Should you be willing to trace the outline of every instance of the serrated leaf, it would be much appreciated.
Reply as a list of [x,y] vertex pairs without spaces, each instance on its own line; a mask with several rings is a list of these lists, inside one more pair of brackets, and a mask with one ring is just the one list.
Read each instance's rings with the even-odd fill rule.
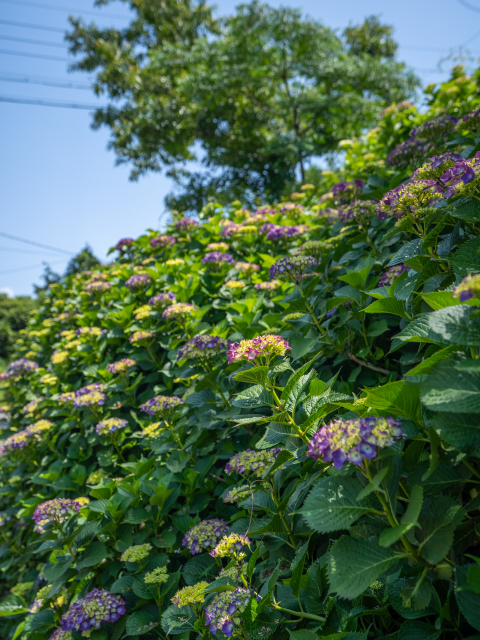
[[81,559],[76,566],[77,570],[80,570],[84,568],[95,566],[103,560],[108,557],[108,550],[106,546],[103,542],[93,542],[88,546],[83,554],[82,553]]
[[389,585],[387,587],[388,598],[394,610],[404,618],[409,619],[417,619],[428,615],[432,615],[436,613],[435,609],[431,606],[432,604],[430,601],[430,607],[425,610],[421,611],[405,607],[401,593],[410,582],[405,579],[400,579]]
[[44,609],[31,616],[28,616],[25,621],[25,631],[28,633],[33,631],[42,627],[51,627],[54,623],[54,612],[50,609]]
[[18,597],[13,595],[8,595],[0,601],[0,617],[16,615],[29,612],[29,607],[25,603],[25,602]]
[[323,533],[347,529],[360,517],[369,512],[371,508],[368,502],[364,500],[357,501],[357,497],[362,488],[357,480],[347,477],[329,477],[318,480],[306,500],[303,508],[299,511],[311,529]]
[[366,313],[372,313],[376,314],[381,313],[386,313],[396,315],[404,318],[409,320],[409,317],[406,311],[404,302],[395,298],[384,298],[379,300],[376,300],[363,311]]
[[428,322],[432,331],[441,336],[443,340],[449,343],[466,347],[474,346],[472,347],[480,346],[480,319],[471,317],[472,307],[467,305],[460,305],[456,306],[443,308],[428,315]]
[[447,360],[439,364],[420,384],[422,403],[429,409],[441,412],[445,411],[451,413],[480,413],[480,371],[461,370],[451,361]]
[[282,449],[279,453],[276,458],[274,463],[266,470],[262,477],[265,478],[269,475],[273,473],[278,469],[294,458],[294,456],[291,452],[286,449]]
[[480,423],[478,414],[469,414],[446,412],[442,412],[431,415],[429,419],[432,426],[436,431],[444,442],[467,453],[473,449],[476,450],[480,448]]
[[405,244],[397,251],[391,259],[387,266],[389,267],[400,264],[404,263],[408,260],[415,257],[422,255],[425,253],[422,247],[423,242],[421,238],[417,238]]
[[420,401],[419,399],[420,391],[417,387],[401,382],[392,382],[380,387],[372,388],[366,388],[364,392],[365,396],[365,405],[382,411],[386,411],[393,415],[397,415],[405,417],[413,421],[414,423],[420,421]]
[[446,345],[448,344],[444,338],[433,331],[429,324],[429,320],[428,316],[422,316],[412,321],[401,331],[397,334],[392,342],[392,347],[390,350],[390,354],[400,347],[405,343],[426,343],[442,345]]
[[429,373],[435,368],[437,364],[448,358],[457,351],[459,351],[457,347],[452,345],[438,351],[413,368],[404,375],[408,376],[419,375],[424,375]]
[[453,537],[456,526],[463,520],[464,513],[460,505],[452,498],[448,496],[438,496],[438,497],[426,499],[423,505],[422,511],[418,519],[419,529],[416,530],[416,538],[419,543],[419,551],[421,556],[426,560],[432,564],[436,564],[442,561],[447,554],[453,543]]
[[194,629],[196,618],[195,614],[189,606],[179,607],[172,605],[165,611],[162,617],[161,624],[163,631],[168,634],[176,635]]
[[276,402],[272,394],[265,389],[260,385],[255,385],[237,394],[233,399],[232,404],[237,407],[246,408],[251,408],[269,406],[275,407]]
[[480,273],[480,255],[479,251],[480,245],[480,238],[475,238],[468,241],[459,248],[455,252],[452,256],[449,256],[449,260],[453,268],[456,275],[463,278],[470,274]]
[[293,563],[292,564],[292,575],[290,581],[290,587],[294,595],[298,598],[300,593],[301,583],[306,557],[308,551],[309,539],[297,552]]
[[123,593],[124,591],[128,591],[132,587],[134,580],[133,576],[129,575],[124,575],[115,581],[109,589],[111,593],[116,594]]
[[447,210],[452,217],[461,219],[462,220],[475,222],[480,221],[480,204],[478,200],[470,196],[466,196],[454,202]]
[[359,596],[383,573],[397,562],[398,558],[389,548],[383,548],[379,546],[377,541],[356,539],[352,537],[342,536],[333,546],[329,555],[328,564],[328,574],[331,590],[344,598],[353,599]]
[[264,386],[269,372],[269,368],[265,366],[261,366],[250,369],[245,370],[238,373],[234,376],[234,379],[240,382],[251,383],[256,385],[258,384]]
[[359,493],[356,498],[357,502],[362,500],[375,491],[379,490],[382,482],[389,470],[389,466],[385,466],[373,477],[372,481],[367,484]]
[[298,381],[308,370],[312,365],[315,360],[318,356],[318,354],[314,358],[305,364],[299,369],[291,375],[282,393],[281,397],[281,401],[285,404],[289,397],[292,390]]
[[458,605],[461,611],[471,626],[480,632],[480,594],[468,588],[468,575],[470,568],[475,565],[455,566],[455,594]]
[[258,544],[255,550],[249,560],[247,566],[247,574],[249,582],[251,582],[253,575],[255,567],[256,562],[259,556],[260,551],[261,547],[261,544]]
[[153,616],[150,612],[143,610],[132,613],[127,619],[126,624],[126,636],[135,636],[142,635],[151,631],[151,624],[154,620]]
[[416,621],[408,621],[401,625],[398,634],[398,640],[437,640],[441,636],[442,632],[437,630],[432,626],[427,623]]
[[208,554],[202,554],[191,557],[183,567],[182,574],[185,581],[189,586],[193,585],[197,582],[204,580],[207,576],[211,577],[215,574],[216,560]]

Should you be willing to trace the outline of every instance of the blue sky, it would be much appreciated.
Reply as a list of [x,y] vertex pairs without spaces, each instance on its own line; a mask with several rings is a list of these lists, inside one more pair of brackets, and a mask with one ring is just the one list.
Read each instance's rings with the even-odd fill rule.
[[[114,166],[114,153],[107,151],[108,130],[92,131],[90,127],[91,116],[89,111],[2,102],[2,98],[17,98],[93,105],[104,101],[94,97],[89,90],[78,88],[58,88],[35,84],[6,81],[6,78],[46,78],[79,85],[88,85],[88,75],[67,73],[67,49],[24,42],[17,39],[41,40],[62,45],[63,37],[60,31],[41,30],[12,25],[7,22],[20,22],[60,29],[66,29],[68,14],[81,15],[102,25],[125,26],[129,9],[121,2],[114,2],[100,10],[93,8],[93,0],[0,0],[0,136],[2,152],[0,162],[0,232],[76,253],[88,242],[100,259],[105,259],[108,248],[121,237],[140,235],[147,227],[157,228],[164,212],[163,199],[171,187],[169,180],[158,174],[152,174],[135,183],[128,181],[129,168]],[[333,28],[342,29],[350,22],[359,23],[368,15],[380,14],[383,20],[395,26],[395,36],[400,45],[400,58],[415,68],[425,84],[445,79],[449,73],[436,71],[438,61],[468,41],[471,54],[480,56],[480,0],[292,0],[285,2],[271,0],[270,4],[295,6]],[[8,290],[16,295],[32,293],[32,282],[38,282],[43,269],[41,262],[47,260],[53,269],[64,270],[69,256],[13,241],[0,235],[0,290]],[[238,3],[233,0],[220,0],[217,4],[220,15],[231,12]],[[6,51],[32,54],[36,57],[12,55]],[[58,61],[39,57],[40,55],[62,58]],[[468,9],[463,3],[479,8],[477,12]]]

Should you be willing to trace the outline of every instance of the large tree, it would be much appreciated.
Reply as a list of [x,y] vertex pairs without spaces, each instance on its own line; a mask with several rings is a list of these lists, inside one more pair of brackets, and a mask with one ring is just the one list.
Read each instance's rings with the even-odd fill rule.
[[[72,18],[73,31],[67,36],[73,53],[83,56],[73,68],[96,72],[95,91],[109,96],[110,106],[95,113],[93,127],[110,126],[112,147],[119,163],[131,163],[133,179],[148,171],[166,170],[184,189],[183,194],[168,198],[170,205],[192,210],[213,193],[231,197],[278,197],[297,174],[303,179],[309,161],[334,150],[339,140],[356,135],[371,124],[382,106],[411,96],[418,82],[412,73],[394,58],[395,48],[389,29],[370,17],[362,26],[347,29],[342,38],[316,20],[302,17],[300,11],[284,8],[276,9],[257,2],[239,6],[234,15],[215,21],[208,6],[184,0],[130,2],[135,18],[125,30],[102,29]],[[199,149],[206,171],[191,174],[185,162],[195,159]]]

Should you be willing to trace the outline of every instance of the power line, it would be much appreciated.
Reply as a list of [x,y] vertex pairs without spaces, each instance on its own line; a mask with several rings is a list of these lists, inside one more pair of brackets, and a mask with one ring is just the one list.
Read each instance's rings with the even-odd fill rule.
[[[35,265],[31,265],[26,267],[22,267],[8,270],[0,272],[0,275],[5,275],[13,273],[27,270],[32,269],[36,269],[44,266],[45,262],[43,262],[43,263]],[[62,259],[54,261],[53,261],[49,264],[57,264],[61,262],[65,262],[68,258],[62,258]]]
[[0,251],[13,252],[17,253],[30,254],[41,255],[45,255],[45,251],[32,251],[28,250],[16,249],[5,247],[0,247]]
[[22,27],[55,32],[65,33],[65,29],[43,25],[38,25],[16,21],[12,21],[8,20],[0,19],[0,24],[5,24],[5,25]]
[[0,96],[0,102],[38,106],[54,107],[61,108],[67,108],[81,110],[94,110],[107,107],[105,105],[92,105],[72,103],[67,103],[47,101],[38,99],[28,99],[5,96]]
[[16,236],[2,232],[0,232],[0,236],[13,240],[47,249],[53,251],[60,252],[71,256],[76,255],[72,252],[54,247],[41,243]]
[[[460,4],[471,11],[480,12],[480,7],[475,7],[465,0],[457,0]],[[4,0],[0,0],[2,1]]]
[[25,43],[39,45],[57,47],[64,49],[68,46],[64,43],[56,43],[39,40],[18,37],[14,36],[2,35],[0,33],[0,40],[5,40]]
[[11,82],[33,84],[61,88],[73,89],[92,90],[91,85],[85,84],[81,84],[67,83],[60,80],[35,78],[20,76],[11,76],[0,74],[0,81],[5,82]]
[[94,11],[77,8],[69,7],[61,7],[53,5],[39,3],[33,2],[29,2],[25,0],[0,0],[0,2],[10,4],[27,6],[37,8],[53,10],[64,12],[72,11],[74,12],[92,15],[99,17],[111,18],[128,19],[128,17],[117,14],[100,14]]
[[41,54],[23,52],[19,52],[8,50],[0,49],[0,54],[4,54],[17,56],[51,60],[64,62],[68,63],[73,61],[71,59],[56,57],[58,56],[52,56]]

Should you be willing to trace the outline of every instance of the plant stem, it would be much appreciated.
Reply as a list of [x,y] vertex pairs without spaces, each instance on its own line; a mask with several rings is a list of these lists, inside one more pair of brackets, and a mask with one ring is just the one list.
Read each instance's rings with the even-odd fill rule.
[[319,622],[325,622],[325,618],[311,614],[303,612],[299,612],[284,608],[279,605],[274,601],[270,603],[274,608],[285,613],[299,617],[308,619],[313,620]]

